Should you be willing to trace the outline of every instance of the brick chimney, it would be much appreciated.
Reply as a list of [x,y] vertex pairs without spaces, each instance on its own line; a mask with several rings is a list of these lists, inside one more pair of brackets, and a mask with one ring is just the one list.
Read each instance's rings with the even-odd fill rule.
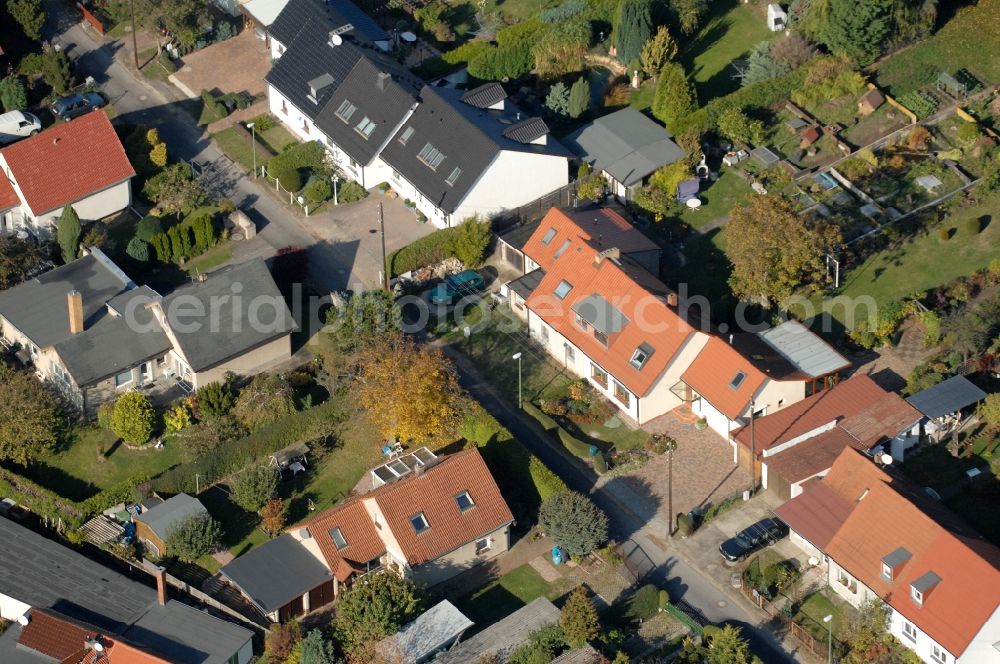
[[595,265],[600,264],[604,259],[609,258],[616,260],[620,260],[620,250],[616,247],[611,247],[600,252],[596,255],[594,261]]
[[71,334],[78,334],[84,330],[83,298],[80,292],[76,290],[71,290],[67,296],[69,328]]
[[156,568],[154,574],[157,584],[157,595],[159,604],[162,606],[166,604],[168,600],[168,594],[166,580],[165,576],[166,576],[165,568],[161,566]]

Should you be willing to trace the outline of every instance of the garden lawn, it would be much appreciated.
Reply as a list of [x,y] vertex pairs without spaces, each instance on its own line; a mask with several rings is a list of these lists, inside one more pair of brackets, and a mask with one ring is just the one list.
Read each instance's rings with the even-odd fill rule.
[[[913,238],[874,254],[861,264],[847,272],[843,277],[841,295],[851,298],[870,296],[880,305],[898,301],[915,292],[927,290],[985,267],[997,256],[997,247],[1000,242],[1000,221],[994,215],[1000,196],[995,196],[970,208]],[[969,217],[989,219],[988,225],[976,235],[969,234],[963,227],[962,220]],[[830,314],[843,325],[846,319],[845,306],[836,306]],[[941,241],[938,236],[938,228],[956,228],[955,233],[948,241]],[[829,299],[823,305],[829,308]]]
[[679,42],[685,45],[680,55],[680,59],[694,79],[700,106],[714,98],[726,95],[740,87],[740,81],[733,77],[734,71],[730,65],[735,60],[745,57],[755,44],[770,40],[782,33],[772,32],[768,29],[764,18],[738,2],[721,0],[711,5],[715,13],[693,39],[680,38]]
[[571,584],[568,580],[561,580],[551,584],[545,581],[537,571],[528,564],[524,564],[491,583],[456,602],[457,608],[476,624],[473,630],[477,631],[488,626],[542,596],[552,599],[556,599],[568,591]]
[[287,146],[299,143],[298,139],[293,135],[283,126],[279,122],[275,121],[272,127],[263,131],[257,131],[257,140],[264,146],[269,147],[271,152],[276,155],[283,151]]
[[232,257],[232,243],[227,240],[219,243],[184,264],[183,270],[190,275],[195,275],[208,272],[228,262]]
[[[707,298],[713,308],[722,312],[730,297],[728,279],[731,272],[731,264],[725,253],[725,227],[720,227],[687,241],[682,249],[687,261],[684,266],[668,274],[666,280],[668,284],[683,295],[701,295]],[[680,291],[681,287],[687,290]]]
[[[248,171],[252,171],[254,166],[252,147],[234,128],[230,127],[211,135],[221,150],[232,159]],[[258,145],[257,160],[258,166],[266,162],[270,155]]]
[[797,613],[793,616],[793,620],[812,633],[816,639],[825,639],[828,635],[827,625],[823,622],[823,618],[828,615],[832,615],[832,630],[835,637],[842,634],[847,625],[847,620],[840,606],[840,601],[835,602],[827,594],[826,590],[819,590],[809,595],[802,603]]
[[[69,499],[79,501],[134,477],[155,475],[181,462],[181,448],[168,440],[163,448],[134,451],[115,443],[117,437],[111,432],[92,426],[78,428],[74,431],[73,440],[66,449],[34,466],[26,473],[27,477]],[[99,449],[104,450],[106,456],[102,457],[97,453]]]
[[717,181],[711,183],[699,193],[699,197],[702,201],[702,206],[696,210],[692,210],[685,207],[679,216],[681,220],[693,228],[698,229],[714,220],[727,217],[734,206],[743,201],[752,191],[747,181],[742,178],[732,169],[726,167]]
[[884,60],[877,68],[876,79],[879,86],[884,87],[896,96],[934,82],[941,71],[953,74],[964,68],[978,78],[985,85],[1000,83],[1000,58],[983,56],[997,53],[1000,48],[1000,0],[981,0],[976,4],[959,9],[954,17],[932,37],[910,48],[903,49]]

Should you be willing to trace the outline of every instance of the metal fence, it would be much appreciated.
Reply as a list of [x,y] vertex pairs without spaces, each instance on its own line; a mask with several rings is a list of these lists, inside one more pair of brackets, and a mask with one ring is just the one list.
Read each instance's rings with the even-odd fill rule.
[[[741,577],[740,590],[748,599],[767,614],[770,618],[783,624],[794,638],[814,654],[820,657],[826,657],[830,646],[827,638],[819,639],[807,628],[794,620],[790,614],[769,600]],[[843,652],[845,646],[837,639],[832,639],[833,652]],[[791,603],[791,598],[785,598]]]

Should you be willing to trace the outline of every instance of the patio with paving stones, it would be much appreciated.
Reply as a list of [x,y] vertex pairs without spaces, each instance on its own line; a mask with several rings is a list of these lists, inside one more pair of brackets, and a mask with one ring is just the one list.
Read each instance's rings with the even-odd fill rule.
[[[648,424],[643,428],[651,433],[664,433],[677,440],[677,449],[673,454],[673,512],[678,513],[687,512],[716,504],[746,489],[751,481],[745,470],[733,464],[732,447],[711,429],[697,430],[682,411],[672,412]],[[668,455],[660,455],[652,460],[643,468],[627,477],[628,481],[643,487],[643,491],[652,495],[661,504],[661,510],[666,510],[668,494]]]

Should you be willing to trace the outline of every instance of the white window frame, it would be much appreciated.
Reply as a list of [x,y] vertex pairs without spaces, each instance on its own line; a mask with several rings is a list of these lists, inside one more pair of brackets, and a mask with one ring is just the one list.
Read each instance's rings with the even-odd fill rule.
[[490,551],[492,544],[492,538],[488,536],[487,537],[481,538],[475,541],[475,550],[477,556]]
[[649,354],[641,348],[637,348],[634,352],[632,357],[630,363],[636,370],[641,370],[649,358]]
[[[134,382],[134,373],[132,368],[116,373],[114,379],[116,389],[120,389],[126,387]],[[126,373],[130,374],[129,375],[129,379],[127,381],[119,382],[119,378]]]
[[364,116],[362,120],[355,126],[355,130],[364,138],[367,140],[372,134],[377,127],[377,124],[368,116]]
[[[422,511],[415,514],[408,519],[416,534],[420,534],[426,532],[430,529],[430,525],[424,513]],[[416,523],[413,523],[419,519],[423,524],[423,528],[418,529]]]
[[[346,548],[349,544],[344,536],[342,530],[338,527],[334,527],[330,532],[331,539],[333,542],[337,550],[340,551]],[[343,543],[342,547],[337,541],[337,535]],[[336,536],[333,534],[336,533]]]
[[893,578],[893,570],[889,565],[882,561],[882,570],[881,574],[883,578],[891,581]]
[[911,585],[911,599],[917,604],[921,606],[923,605],[923,593],[916,588]]
[[948,664],[949,658],[948,653],[941,648],[936,644],[931,644],[931,658],[935,661],[941,664]]
[[902,634],[910,640],[915,642],[917,637],[917,631],[915,625],[909,621],[904,618],[902,621]]
[[[460,512],[465,512],[473,508],[476,504],[467,490],[461,492],[455,496],[456,504]],[[464,499],[468,501],[468,505],[463,507],[462,503],[459,500]]]

